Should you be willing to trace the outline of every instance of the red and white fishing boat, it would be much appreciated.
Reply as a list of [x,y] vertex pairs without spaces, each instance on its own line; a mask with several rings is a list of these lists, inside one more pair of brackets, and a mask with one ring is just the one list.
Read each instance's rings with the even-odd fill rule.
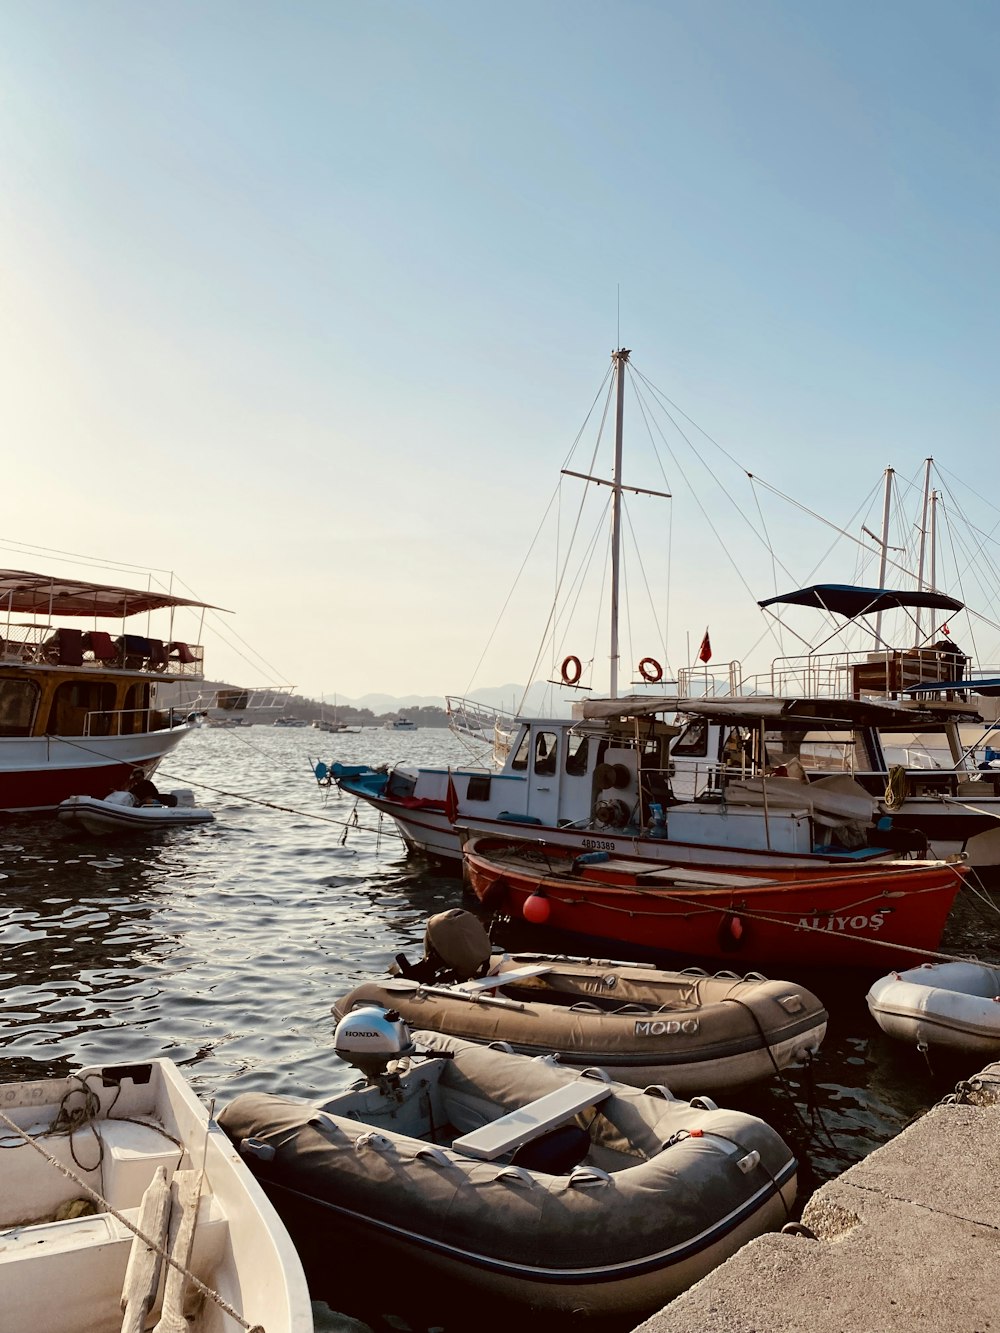
[[751,964],[792,964],[798,966],[879,966],[887,954],[926,953],[937,949],[951,906],[968,870],[964,861],[884,861],[829,867],[775,867],[765,877],[746,872],[665,865],[639,857],[598,853],[575,855],[573,849],[545,841],[469,835],[464,844],[464,874],[479,900],[494,912],[597,942],[623,944],[648,952],[679,954]]
[[[0,570],[0,811],[25,812],[51,810],[72,796],[105,797],[139,773],[147,777],[196,725],[197,719],[157,707],[157,685],[170,681],[200,682],[203,678],[203,648],[174,636],[174,616],[178,608],[207,609],[207,604],[153,590],[141,590],[15,570]],[[134,618],[161,612],[167,623],[162,638],[149,637],[147,621],[137,631]]]

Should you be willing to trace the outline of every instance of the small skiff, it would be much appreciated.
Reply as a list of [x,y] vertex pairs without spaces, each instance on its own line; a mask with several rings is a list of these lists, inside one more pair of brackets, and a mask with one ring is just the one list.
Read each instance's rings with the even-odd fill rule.
[[872,1016],[887,1035],[916,1044],[921,1049],[933,1047],[976,1056],[1000,1054],[1000,969],[973,961],[953,961],[944,963],[928,963],[904,971],[890,973],[873,984],[866,998]]
[[641,1318],[687,1288],[751,1238],[786,1223],[795,1192],[796,1162],[783,1140],[753,1115],[717,1109],[710,1100],[677,1101],[662,1087],[641,1091],[609,1080],[600,1070],[570,1071],[547,1059],[531,1059],[437,1033],[409,1030],[394,1012],[373,1007],[354,1010],[337,1025],[336,1051],[366,1072],[367,1080],[323,1103],[260,1093],[241,1094],[219,1117],[281,1213],[311,1273],[310,1254],[329,1271],[329,1255],[337,1254],[339,1273],[377,1272],[380,1299],[404,1281],[411,1295],[429,1291],[439,1307],[455,1301],[464,1328],[532,1310],[546,1316]]
[[427,925],[424,960],[413,966],[397,959],[399,975],[361,984],[332,1007],[338,1020],[358,1006],[374,1004],[397,1010],[407,1024],[479,1042],[505,1041],[515,1052],[534,1055],[556,1052],[561,1063],[571,1066],[598,1065],[618,1081],[640,1087],[665,1082],[675,1094],[709,1093],[765,1079],[815,1054],[826,1032],[827,1013],[820,1001],[802,986],[750,974],[661,971],[649,965],[538,954],[491,954],[490,941],[478,918],[460,908],[432,916]]
[[63,825],[97,835],[134,831],[152,831],[210,823],[216,819],[212,811],[194,806],[192,793],[186,789],[167,794],[166,800],[174,803],[154,802],[137,804],[131,793],[126,791],[112,792],[104,799],[83,795],[75,795],[61,802],[57,808],[57,817]]
[[670,954],[770,966],[871,966],[887,948],[925,952],[937,948],[952,904],[968,870],[963,857],[941,861],[887,861],[769,872],[764,876],[669,865],[632,855],[583,854],[549,841],[469,834],[464,843],[464,876],[486,909],[585,941],[588,952],[624,945],[660,956]]
[[[258,1324],[271,1333],[313,1333],[312,1311],[301,1263],[275,1211],[227,1139],[169,1059],[138,1064],[88,1067],[66,1078],[0,1085],[0,1326],[7,1333],[140,1333],[151,1320],[162,1330],[184,1329],[188,1333],[235,1333]],[[135,1235],[136,1229],[152,1242],[152,1249]]]

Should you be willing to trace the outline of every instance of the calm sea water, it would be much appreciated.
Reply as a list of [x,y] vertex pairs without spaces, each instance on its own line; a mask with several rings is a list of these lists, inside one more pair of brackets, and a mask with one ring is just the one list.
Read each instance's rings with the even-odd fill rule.
[[[447,731],[390,732],[372,729],[353,736],[256,726],[243,730],[201,730],[186,741],[156,778],[162,789],[188,786],[218,817],[214,825],[142,837],[92,838],[63,831],[53,820],[8,820],[0,832],[0,1081],[65,1073],[81,1064],[168,1056],[179,1064],[200,1096],[223,1105],[238,1092],[255,1089],[316,1098],[344,1088],[357,1077],[333,1053],[330,1007],[335,998],[366,977],[383,972],[397,952],[419,957],[426,917],[449,906],[471,906],[458,880],[437,874],[407,856],[392,826],[363,806],[352,824],[353,801],[318,787],[311,773],[314,760],[468,763],[468,751]],[[831,1013],[829,1033],[815,1066],[730,1101],[774,1123],[800,1157],[800,1205],[815,1187],[893,1136],[979,1066],[935,1060],[932,1068],[919,1053],[882,1036],[863,999],[875,972],[797,973],[784,974],[817,992]],[[1000,963],[1000,919],[993,904],[970,896],[958,901],[941,948]],[[530,947],[530,934],[506,943]]]

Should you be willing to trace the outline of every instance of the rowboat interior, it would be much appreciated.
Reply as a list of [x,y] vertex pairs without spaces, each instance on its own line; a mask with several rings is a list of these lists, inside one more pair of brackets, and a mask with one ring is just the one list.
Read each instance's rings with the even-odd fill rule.
[[66,1078],[0,1085],[0,1327],[11,1333],[140,1333],[152,1326],[161,1333],[237,1333],[260,1322],[272,1333],[308,1333],[313,1324],[301,1265],[280,1223],[226,1138],[169,1060],[155,1060],[139,1065],[88,1068]]

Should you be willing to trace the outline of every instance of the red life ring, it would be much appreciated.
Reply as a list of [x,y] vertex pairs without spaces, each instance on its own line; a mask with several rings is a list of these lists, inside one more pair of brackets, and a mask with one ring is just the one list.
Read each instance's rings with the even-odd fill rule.
[[580,659],[574,655],[570,655],[565,658],[561,667],[561,676],[563,683],[571,686],[576,684],[580,679],[582,671],[582,665]]
[[650,657],[644,657],[638,664],[639,671],[645,681],[651,683],[657,683],[662,680],[663,674],[663,670],[660,664],[654,659]]

